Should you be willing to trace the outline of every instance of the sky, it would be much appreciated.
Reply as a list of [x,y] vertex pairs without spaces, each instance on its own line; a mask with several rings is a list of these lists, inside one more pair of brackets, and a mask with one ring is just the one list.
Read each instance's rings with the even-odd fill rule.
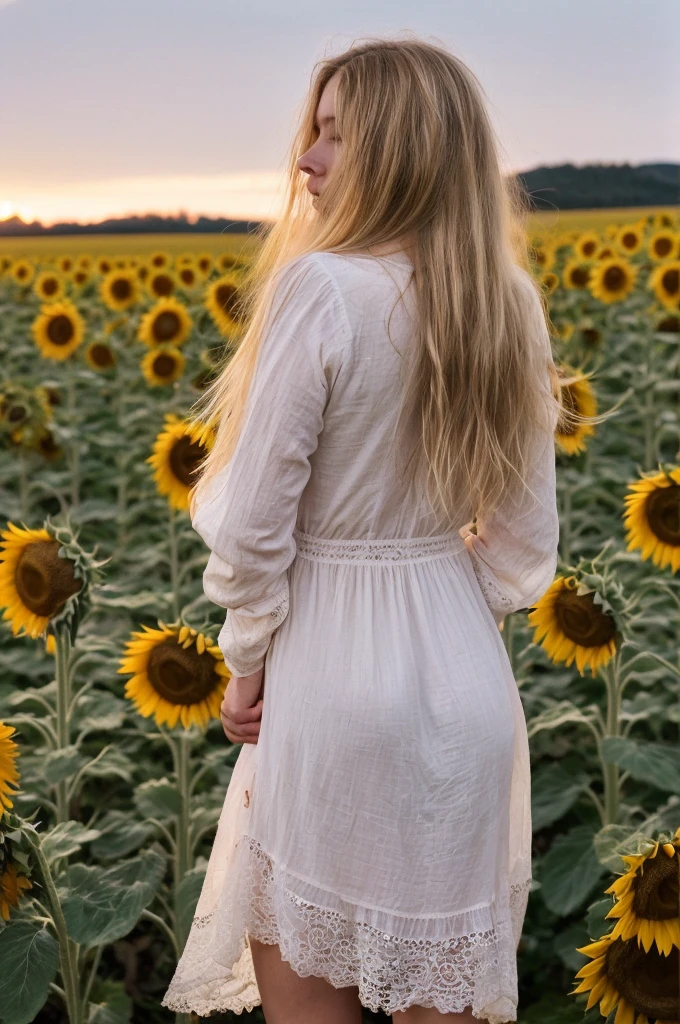
[[368,37],[398,37],[411,34],[446,47],[469,66],[481,84],[497,135],[504,169],[515,172],[543,164],[680,161],[680,141],[676,113],[680,105],[680,20],[676,0],[265,0],[0,0],[0,220],[17,213],[25,219],[89,221],[132,213],[186,213],[256,219],[276,217],[282,198],[283,168],[315,62]]

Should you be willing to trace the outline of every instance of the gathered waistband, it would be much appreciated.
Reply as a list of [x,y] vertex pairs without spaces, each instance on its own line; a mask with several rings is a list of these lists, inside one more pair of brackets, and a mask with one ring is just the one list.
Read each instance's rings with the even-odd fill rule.
[[331,563],[388,564],[417,562],[446,557],[464,550],[466,546],[460,534],[450,534],[428,537],[418,537],[383,539],[347,539],[337,540],[312,536],[295,529],[294,533],[297,549],[297,556],[307,559]]

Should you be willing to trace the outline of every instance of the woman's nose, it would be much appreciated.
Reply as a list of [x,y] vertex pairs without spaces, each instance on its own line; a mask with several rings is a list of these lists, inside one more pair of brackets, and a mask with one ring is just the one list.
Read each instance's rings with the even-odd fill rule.
[[311,149],[309,150],[298,159],[298,166],[299,170],[310,175],[319,175],[323,169],[319,160],[316,159]]

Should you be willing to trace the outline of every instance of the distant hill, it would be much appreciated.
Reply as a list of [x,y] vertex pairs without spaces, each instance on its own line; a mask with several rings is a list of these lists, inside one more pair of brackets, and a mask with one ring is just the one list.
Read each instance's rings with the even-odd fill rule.
[[632,164],[592,164],[579,167],[572,164],[539,167],[517,174],[529,194],[536,210],[555,210],[653,206],[674,206],[680,204],[680,163]]
[[26,223],[16,216],[0,222],[0,237],[11,237],[53,235],[130,234],[149,233],[157,234],[196,233],[232,233],[241,234],[255,232],[260,222],[201,216],[196,220],[189,220],[185,214],[164,217],[160,215],[149,214],[142,216],[129,216],[109,219],[96,223],[82,224],[74,222],[58,223],[45,228],[39,221]]
[[[655,206],[674,206],[680,204],[680,164],[669,162],[634,166],[630,164],[588,164],[580,167],[572,164],[539,167],[517,174],[529,196],[535,210],[563,210]],[[202,216],[190,221],[185,213],[175,216],[148,215],[111,218],[97,223],[81,224],[73,222],[54,224],[47,228],[37,221],[27,224],[16,216],[0,222],[0,237],[13,237],[51,235],[218,233],[250,234],[260,227],[259,222]]]

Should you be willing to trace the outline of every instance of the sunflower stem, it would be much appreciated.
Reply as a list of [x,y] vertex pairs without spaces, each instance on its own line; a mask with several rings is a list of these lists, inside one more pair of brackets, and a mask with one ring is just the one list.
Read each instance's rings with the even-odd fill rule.
[[67,393],[67,413],[70,436],[69,452],[70,456],[71,482],[71,504],[74,509],[79,505],[80,476],[80,444],[76,429],[76,403],[77,399],[75,378],[73,371],[68,374]]
[[[124,547],[127,540],[127,531],[128,473],[128,444],[123,442],[116,454],[117,482],[117,522],[119,547]],[[126,391],[127,385],[122,373],[119,382],[116,417],[125,441],[125,428],[124,424]]]
[[20,508],[22,521],[27,525],[30,517],[30,488],[28,472],[27,455],[22,449],[19,456],[19,462]]
[[172,737],[176,780],[179,799],[179,812],[176,820],[177,828],[174,853],[174,905],[177,946],[182,952],[186,941],[185,927],[182,925],[179,900],[179,885],[191,867],[190,832],[189,812],[191,789],[191,739],[183,729],[179,734]]
[[[56,688],[57,692],[56,709],[56,724],[57,750],[63,750],[70,745],[69,712],[71,697],[71,683],[69,667],[71,644],[68,629],[58,625],[55,631],[55,644]],[[68,779],[62,779],[56,784],[57,822],[62,823],[69,820],[69,806]]]
[[58,941],[60,970],[64,987],[64,994],[68,1017],[70,1024],[81,1024],[82,1019],[77,968],[77,946],[69,937],[60,901],[48,862],[42,850],[40,837],[36,835],[34,840],[31,836],[30,841],[35,853],[43,883],[50,903],[52,918]]
[[[620,717],[621,693],[619,684],[620,676],[620,656],[618,652],[611,664],[602,667],[602,674],[605,680],[607,699],[606,729],[603,739],[620,737],[621,733],[621,721]],[[605,824],[617,824],[619,813],[620,779],[620,771],[618,765],[606,763],[602,755],[602,751],[600,746],[600,759],[603,771]]]
[[646,386],[645,403],[643,408],[644,430],[644,468],[647,472],[656,466],[656,430],[655,387],[654,377],[655,369],[655,348],[653,337],[647,335],[646,342],[646,352],[647,356],[646,367]]
[[572,505],[572,491],[569,480],[565,480],[562,489],[562,511],[560,519],[560,555],[563,562],[567,565],[571,565]]
[[180,598],[179,562],[178,551],[178,541],[176,519],[176,510],[168,503],[168,529],[172,598],[172,603],[173,613],[175,620],[179,620],[181,607]]

